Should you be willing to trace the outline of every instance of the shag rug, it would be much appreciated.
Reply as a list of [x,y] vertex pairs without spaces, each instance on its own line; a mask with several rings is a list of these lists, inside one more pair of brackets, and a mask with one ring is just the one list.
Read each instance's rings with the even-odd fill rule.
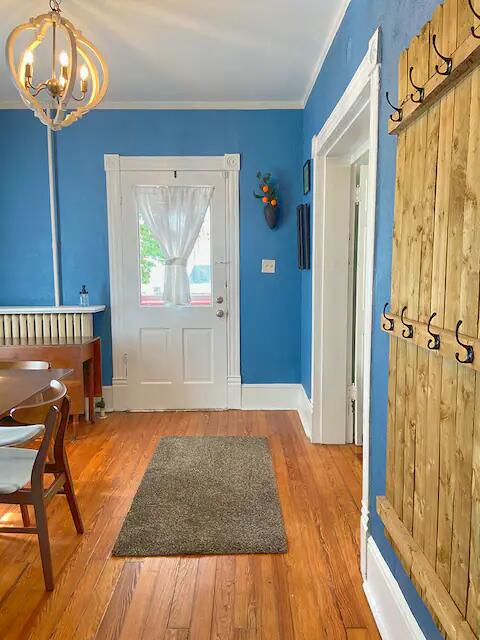
[[287,549],[287,543],[267,438],[245,436],[206,436],[202,437],[163,437],[160,441],[133,501],[113,550],[114,556],[165,556],[191,554],[285,553]]

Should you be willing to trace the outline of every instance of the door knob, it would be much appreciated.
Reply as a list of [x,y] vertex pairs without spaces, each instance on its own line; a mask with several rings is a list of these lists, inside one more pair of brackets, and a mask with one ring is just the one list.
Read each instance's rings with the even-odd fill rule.
[[216,298],[216,302],[219,304],[223,303],[224,299],[222,296],[219,296]]
[[225,317],[223,316],[225,315],[223,310],[221,309],[220,309],[216,312],[216,316],[219,318]]

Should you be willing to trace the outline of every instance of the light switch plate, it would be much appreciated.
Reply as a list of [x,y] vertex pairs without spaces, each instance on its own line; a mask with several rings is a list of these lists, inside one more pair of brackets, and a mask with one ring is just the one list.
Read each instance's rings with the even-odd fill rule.
[[275,273],[276,265],[276,261],[271,259],[262,259],[262,273],[271,273],[269,274]]

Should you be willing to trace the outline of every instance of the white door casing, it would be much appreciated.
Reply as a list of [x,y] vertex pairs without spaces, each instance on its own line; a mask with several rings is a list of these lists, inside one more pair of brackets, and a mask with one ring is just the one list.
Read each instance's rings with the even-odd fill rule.
[[[133,410],[177,408],[239,408],[241,400],[239,320],[239,178],[240,158],[237,153],[219,157],[125,157],[114,155],[105,155],[105,167],[107,178],[113,366],[113,409],[118,410]],[[124,218],[125,212],[134,210],[134,202],[128,202],[134,184],[163,183],[168,175],[172,181],[176,170],[181,179],[194,184],[209,183],[215,186],[213,207],[224,207],[225,217],[216,231],[214,269],[217,286],[222,282],[225,305],[218,305],[214,302],[220,291],[212,289],[213,307],[192,310],[188,308],[179,310],[163,308],[160,317],[157,309],[141,306],[131,298],[138,293],[137,219],[130,220]],[[215,385],[202,381],[189,380],[185,362],[178,363],[176,377],[178,383],[180,368],[187,379],[184,406],[175,406],[179,399],[174,397],[174,383],[168,393],[168,376],[158,375],[159,380],[148,380],[148,371],[141,371],[139,357],[142,341],[148,370],[148,342],[152,340],[156,348],[164,344],[162,332],[171,327],[175,312],[182,331],[169,331],[169,343],[185,339],[192,345],[198,344],[196,367],[202,369],[201,353],[210,338],[214,356]],[[221,319],[211,317],[219,307],[227,314]],[[222,342],[226,350],[226,377],[222,364]],[[133,325],[143,332],[132,343]],[[122,242],[127,226],[128,233],[135,236],[132,241]],[[225,238],[223,247],[219,233]],[[222,389],[222,378],[227,387]],[[155,359],[149,362],[155,368]]]
[[[361,539],[361,572],[366,576],[366,555],[369,521],[369,463],[371,354],[375,229],[380,73],[380,32],[378,28],[370,40],[368,51],[345,91],[320,132],[312,141],[313,173],[312,299],[312,442],[345,444],[346,366],[345,348],[348,343],[348,326],[346,320],[348,313],[348,243],[344,241],[349,229],[346,212],[350,210],[350,165],[367,150],[369,154],[368,183],[368,198],[366,227],[363,368],[363,465]],[[342,238],[337,246],[335,239],[341,232]]]

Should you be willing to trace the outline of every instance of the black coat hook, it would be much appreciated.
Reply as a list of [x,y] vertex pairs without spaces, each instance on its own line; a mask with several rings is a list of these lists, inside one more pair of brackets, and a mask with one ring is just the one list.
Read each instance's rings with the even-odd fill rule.
[[431,331],[431,323],[433,319],[437,314],[435,311],[429,318],[427,330],[429,334],[433,339],[429,339],[427,346],[431,350],[440,350],[440,335],[436,334]]
[[389,97],[389,93],[387,90],[386,95],[386,99],[391,108],[396,112],[396,114],[394,118],[394,114],[390,115],[390,120],[397,123],[402,121],[403,117],[403,109],[392,104]]
[[[480,20],[480,15],[474,8],[472,0],[468,0],[469,6],[473,14],[476,18]],[[476,30],[474,26],[471,27],[471,32],[474,37],[478,39],[480,39],[480,35],[476,35]]]
[[413,330],[413,325],[409,324],[404,321],[404,315],[407,309],[407,305],[402,309],[401,316],[401,320],[402,324],[407,328],[402,330],[402,334],[404,338],[409,339],[413,338],[414,328]]
[[457,322],[456,329],[455,333],[456,335],[456,339],[460,346],[466,350],[466,358],[462,360],[458,351],[455,355],[458,362],[464,364],[466,363],[469,364],[473,363],[474,359],[474,348],[470,345],[461,342],[459,338],[459,332],[460,326],[464,323],[461,319]]
[[409,76],[410,82],[412,86],[418,94],[418,98],[414,98],[414,94],[412,93],[410,97],[411,97],[412,102],[417,103],[421,103],[424,101],[425,95],[425,89],[415,84],[412,75],[414,68],[415,67],[411,66],[409,72]]
[[389,302],[387,301],[384,306],[383,312],[383,316],[385,319],[389,324],[390,325],[385,325],[387,324],[383,323],[383,329],[388,332],[392,332],[394,329],[394,321],[393,319],[386,316],[386,310],[389,305]]
[[437,47],[436,42],[436,38],[437,38],[436,34],[433,34],[432,39],[432,44],[435,51],[438,56],[445,62],[447,66],[445,71],[440,71],[439,65],[435,65],[435,69],[438,74],[443,76],[447,76],[451,74],[453,66],[453,61],[451,57],[447,57],[440,53]]

